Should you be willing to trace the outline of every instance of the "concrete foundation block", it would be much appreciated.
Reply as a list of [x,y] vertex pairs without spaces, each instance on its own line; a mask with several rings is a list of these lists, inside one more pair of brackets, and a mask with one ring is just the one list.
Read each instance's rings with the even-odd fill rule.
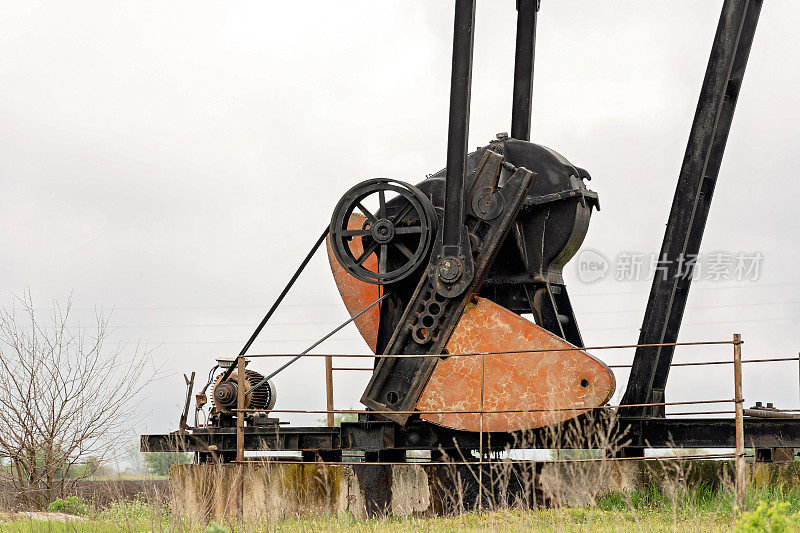
[[[356,463],[272,463],[237,465],[174,465],[170,472],[170,490],[173,513],[198,521],[240,516],[247,520],[277,520],[291,516],[321,514],[348,514],[358,517],[379,515],[416,516],[438,515],[477,508],[480,493],[484,508],[499,506],[531,507],[544,505],[573,506],[591,505],[602,495],[611,492],[621,493],[652,487],[668,492],[703,486],[712,490],[732,489],[734,476],[733,461],[675,460],[665,461],[612,461],[557,463],[503,463],[479,470],[478,465],[448,464],[361,465]],[[781,464],[748,464],[748,479],[751,486],[778,485],[786,488],[800,486],[800,462]],[[483,490],[479,489],[478,479],[483,481]]]

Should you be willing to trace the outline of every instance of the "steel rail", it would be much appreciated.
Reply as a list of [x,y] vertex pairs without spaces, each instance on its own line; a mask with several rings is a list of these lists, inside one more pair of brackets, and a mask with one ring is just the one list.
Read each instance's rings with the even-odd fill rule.
[[[783,357],[781,358],[747,359],[740,362],[744,363],[788,362],[798,362],[798,357]],[[673,363],[671,366],[675,367],[682,366],[726,365],[734,363],[732,361],[716,360],[718,361],[694,362]],[[368,371],[372,372],[373,368],[359,367],[335,367],[331,370],[338,371]],[[607,366],[610,368],[630,368],[632,364],[612,364]]]
[[523,464],[550,464],[610,461],[616,462],[627,461],[653,461],[676,460],[719,459],[734,458],[735,454],[729,453],[719,453],[715,454],[669,455],[644,457],[611,457],[567,459],[526,460],[522,459],[489,461],[414,461],[402,462],[398,461],[390,462],[353,462],[331,461],[307,461],[259,460],[239,460],[231,462],[242,464],[299,464],[327,466],[332,465],[376,465],[389,466],[413,464],[418,465],[445,466],[449,465],[458,466],[464,465],[469,466]]
[[[720,365],[734,364],[734,361],[716,360],[717,361],[695,362],[672,363],[671,367],[686,366]],[[740,362],[743,363],[755,363],[778,362],[786,362],[788,361],[795,362],[799,361],[797,357],[782,357],[780,358],[747,359]],[[626,365],[620,364],[615,365],[607,365],[611,368],[629,368],[633,365],[627,364]]]
[[527,409],[503,410],[414,410],[404,411],[382,410],[352,409],[313,410],[291,409],[233,409],[234,412],[255,413],[267,412],[274,413],[299,414],[326,414],[330,413],[339,414],[468,414],[504,414],[565,411],[579,411],[599,409],[614,409],[628,407],[641,407],[687,405],[711,404],[720,403],[735,403],[735,399],[721,399],[717,400],[702,400],[637,404],[628,404],[593,406],[581,406]]
[[[641,345],[637,344],[584,347],[549,349],[514,350],[483,352],[476,352],[456,354],[407,354],[403,355],[399,354],[392,355],[388,354],[303,354],[309,356],[330,357],[377,358],[435,358],[442,357],[446,358],[455,357],[514,354],[520,353],[536,353],[582,351],[608,349],[615,349],[662,346],[688,346],[711,345],[723,345],[734,344],[730,339],[725,341],[706,341],[675,343],[664,343]],[[297,355],[293,353],[273,353],[271,354],[253,354],[247,356],[249,357],[289,357]]]

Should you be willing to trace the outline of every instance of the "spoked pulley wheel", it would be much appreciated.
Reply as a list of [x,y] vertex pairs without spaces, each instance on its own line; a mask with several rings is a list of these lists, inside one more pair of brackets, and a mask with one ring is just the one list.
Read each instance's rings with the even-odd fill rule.
[[[391,179],[378,178],[365,181],[355,186],[344,195],[335,208],[330,225],[330,236],[332,248],[336,259],[351,275],[365,282],[382,285],[399,281],[412,273],[427,260],[436,229],[437,219],[430,200],[419,189],[407,183]],[[360,246],[352,246],[354,239],[361,239]],[[353,221],[361,221],[363,215],[363,223],[353,228]]]

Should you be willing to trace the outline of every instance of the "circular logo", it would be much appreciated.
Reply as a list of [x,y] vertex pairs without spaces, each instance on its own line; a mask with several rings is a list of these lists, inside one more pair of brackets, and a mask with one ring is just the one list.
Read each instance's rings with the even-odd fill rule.
[[608,273],[609,265],[605,257],[597,251],[590,249],[585,249],[580,252],[577,258],[577,276],[580,281],[586,283],[592,283],[604,279]]

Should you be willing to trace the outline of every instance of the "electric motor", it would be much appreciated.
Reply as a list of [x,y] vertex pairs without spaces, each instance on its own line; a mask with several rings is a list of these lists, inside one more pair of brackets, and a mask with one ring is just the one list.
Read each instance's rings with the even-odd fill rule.
[[[244,409],[259,409],[270,410],[274,407],[276,399],[276,389],[271,380],[263,381],[264,377],[257,372],[247,369],[245,373],[245,396]],[[222,381],[222,374],[216,378],[212,394],[213,403],[217,410],[226,414],[234,414],[237,405],[238,393],[238,374],[235,370],[226,380]]]

